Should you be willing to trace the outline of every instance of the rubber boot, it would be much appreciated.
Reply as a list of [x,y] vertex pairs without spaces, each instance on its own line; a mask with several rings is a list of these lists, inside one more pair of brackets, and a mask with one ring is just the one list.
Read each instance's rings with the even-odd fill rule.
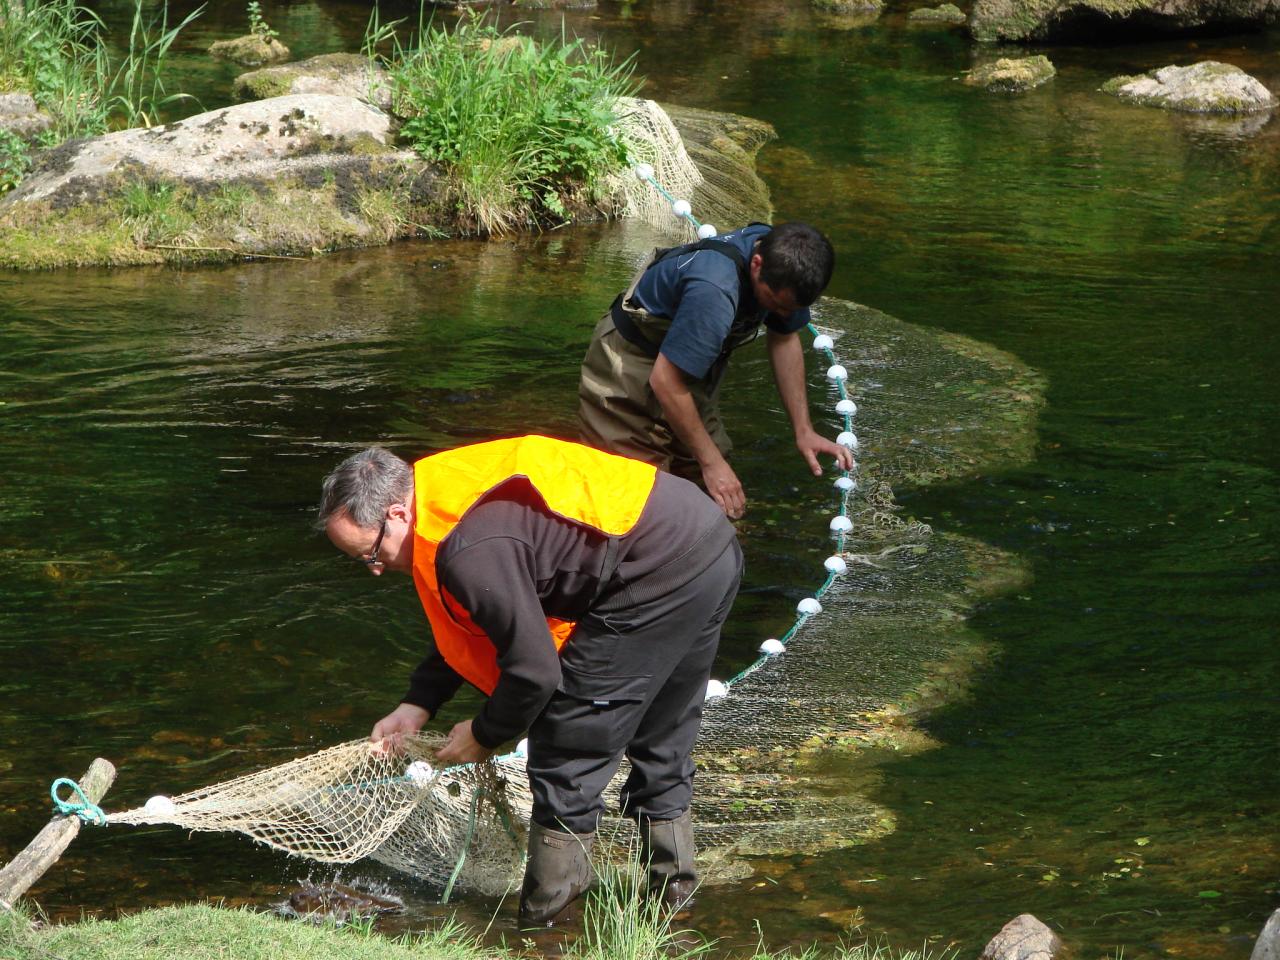
[[528,841],[528,854],[519,908],[519,918],[522,926],[550,926],[570,915],[569,907],[589,888],[593,876],[590,853],[596,834],[577,834],[553,830],[531,822]]
[[692,909],[697,881],[695,865],[695,846],[690,812],[686,811],[673,820],[653,820],[642,817],[639,823],[642,864],[648,868],[648,895],[660,898],[665,908],[676,914],[684,914]]

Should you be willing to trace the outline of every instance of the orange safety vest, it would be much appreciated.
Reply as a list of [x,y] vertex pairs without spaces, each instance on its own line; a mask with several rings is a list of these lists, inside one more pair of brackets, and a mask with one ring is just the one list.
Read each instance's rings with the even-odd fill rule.
[[[436,557],[444,541],[476,502],[497,486],[515,477],[527,479],[552,513],[610,536],[622,536],[636,526],[657,478],[654,466],[566,441],[533,435],[461,447],[425,458],[414,464],[415,506],[413,577],[439,653],[453,670],[488,695],[492,693],[500,676],[495,646],[460,605],[438,582]],[[558,651],[562,648],[575,624],[549,617],[547,622]]]

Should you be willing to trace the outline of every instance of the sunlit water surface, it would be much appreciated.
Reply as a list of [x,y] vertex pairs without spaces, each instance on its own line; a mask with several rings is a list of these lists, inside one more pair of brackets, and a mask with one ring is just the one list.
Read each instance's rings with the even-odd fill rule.
[[[696,925],[728,947],[751,947],[759,930],[771,946],[835,940],[853,920],[903,946],[956,944],[969,957],[1014,914],[1032,911],[1092,956],[1242,958],[1280,896],[1277,514],[1278,126],[1218,127],[1120,104],[1094,91],[1109,75],[1209,57],[1238,63],[1277,90],[1276,34],[1047,51],[1061,72],[1052,85],[1020,98],[991,97],[960,85],[972,48],[957,32],[909,25],[895,8],[875,27],[841,31],[797,3],[651,3],[569,16],[568,27],[635,56],[651,97],[766,118],[781,135],[760,157],[780,218],[808,218],[830,232],[841,257],[830,293],[929,327],[971,335],[1019,355],[1050,381],[1034,463],[943,487],[897,491],[909,514],[1012,552],[1034,571],[1031,586],[987,605],[971,624],[1000,651],[963,700],[927,721],[939,748],[888,763],[874,798],[898,824],[887,838],[816,857],[769,858],[753,878],[705,892]],[[313,260],[191,270],[86,271],[0,277],[0,517],[0,859],[17,851],[47,818],[47,784],[102,754],[121,766],[114,806],[224,777],[363,733],[395,701],[422,646],[421,612],[403,581],[370,579],[307,529],[321,475],[352,445],[381,440],[408,454],[503,432],[571,430],[579,359],[592,324],[654,234],[618,226],[577,228],[519,241],[416,243]],[[86,832],[32,893],[54,915],[68,917],[208,897],[269,907],[305,877],[331,874],[232,837],[125,828]],[[756,524],[802,516],[818,531],[826,496],[789,456],[766,365],[756,355],[734,372],[734,427]],[[367,9],[333,2],[268,5],[265,14],[299,56],[354,48]],[[242,10],[232,3],[206,15],[180,44],[176,76],[210,108],[225,104],[234,69],[199,56],[208,41],[238,32]],[[809,585],[811,544],[798,532],[793,557],[754,548],[747,530],[748,597]],[[755,598],[725,637],[724,667],[741,666],[762,634],[786,629],[790,608]],[[403,878],[354,867],[345,876],[390,884],[410,902],[410,927],[452,910]],[[482,925],[497,904],[464,899],[455,909]],[[512,933],[508,903],[493,931]],[[559,31],[558,16],[526,28]]]

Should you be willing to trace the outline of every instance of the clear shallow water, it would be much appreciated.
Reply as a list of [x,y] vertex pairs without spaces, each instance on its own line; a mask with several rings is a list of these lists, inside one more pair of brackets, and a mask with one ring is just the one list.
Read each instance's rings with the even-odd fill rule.
[[[927,326],[975,336],[1017,354],[1049,378],[1035,463],[941,488],[898,491],[910,514],[1018,554],[1036,574],[1032,586],[988,605],[971,624],[1000,650],[965,702],[943,709],[927,726],[942,747],[883,767],[873,798],[898,819],[892,836],[835,854],[766,861],[759,878],[705,896],[698,926],[734,947],[755,943],[754,917],[772,945],[835,938],[859,907],[868,927],[906,946],[931,937],[973,955],[1006,918],[1027,910],[1058,926],[1088,955],[1242,958],[1279,897],[1276,445],[1278,122],[1247,138],[1115,102],[1092,91],[1110,74],[1209,57],[1239,63],[1277,90],[1276,34],[1047,51],[1061,72],[1049,87],[1014,100],[962,88],[971,48],[957,33],[906,25],[895,10],[873,29],[830,31],[798,4],[653,3],[570,18],[569,25],[636,56],[650,96],[769,119],[781,135],[760,157],[780,218],[809,218],[831,232],[841,259],[830,292]],[[306,531],[319,477],[349,443],[389,440],[407,452],[526,427],[569,429],[581,350],[595,318],[652,237],[642,230],[596,226],[518,242],[411,244],[318,260],[187,271],[83,272],[0,277],[0,410],[7,466],[0,476],[0,853],[16,851],[45,820],[47,783],[104,754],[122,765],[115,800],[141,800],[176,776],[208,783],[286,755],[285,748],[358,737],[398,694],[418,650],[420,614],[404,584],[372,582]],[[34,895],[60,915],[208,896],[267,903],[309,869],[239,840],[149,830],[86,832]],[[759,519],[809,514],[804,475],[776,451],[782,421],[762,362],[739,364],[736,439]],[[265,12],[300,56],[352,47],[366,12],[335,4],[294,4]],[[753,559],[749,617],[726,638],[726,664],[738,663],[769,623],[770,588],[809,584],[773,542]],[[232,70],[193,58],[180,64],[208,108],[222,105]],[[190,47],[234,32],[239,9],[202,19]],[[407,889],[420,917],[431,892]],[[482,923],[493,904],[464,903]]]

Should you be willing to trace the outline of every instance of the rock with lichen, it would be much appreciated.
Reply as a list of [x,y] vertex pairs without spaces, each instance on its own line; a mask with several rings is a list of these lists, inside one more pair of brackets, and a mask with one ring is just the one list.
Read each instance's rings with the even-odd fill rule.
[[1063,944],[1050,928],[1031,914],[1023,914],[1006,924],[984,949],[979,960],[1050,960],[1063,955]]
[[258,100],[293,94],[327,94],[361,99],[387,111],[391,105],[390,79],[386,69],[379,64],[357,54],[334,53],[321,55],[300,61],[266,67],[242,74],[234,81],[233,94],[240,101]]
[[967,85],[982,87],[993,92],[1022,92],[1041,85],[1053,77],[1056,71],[1049,59],[1042,55],[1022,58],[1003,58],[976,67],[965,75],[963,82]]
[[1191,113],[1237,114],[1257,113],[1270,110],[1276,106],[1277,99],[1262,83],[1238,67],[1214,61],[1205,61],[1188,66],[1167,66],[1142,75],[1114,77],[1102,86],[1102,91],[1135,103]]
[[907,17],[909,21],[925,22],[962,23],[966,20],[966,15],[959,7],[949,2],[936,7],[925,7],[912,10]]
[[23,90],[0,93],[0,130],[7,131],[23,141],[30,142],[54,124],[52,118],[38,108],[32,96]]
[[275,38],[256,34],[251,34],[228,40],[216,41],[209,48],[209,53],[216,58],[225,59],[246,67],[254,67],[287,60],[290,55],[289,48]]
[[1101,42],[1121,34],[1173,32],[1201,28],[1239,28],[1274,21],[1280,14],[1280,0],[976,0],[968,23],[973,36],[980,41],[1077,39],[1087,42]]

